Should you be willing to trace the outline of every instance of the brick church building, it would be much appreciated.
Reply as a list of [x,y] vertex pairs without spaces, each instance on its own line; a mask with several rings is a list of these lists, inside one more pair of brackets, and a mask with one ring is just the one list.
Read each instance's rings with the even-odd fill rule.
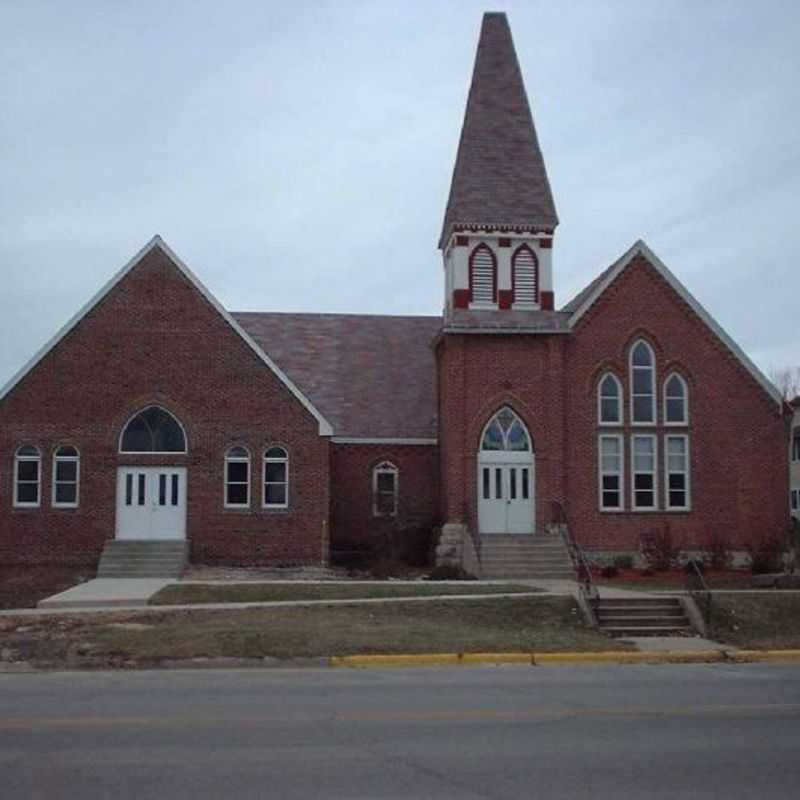
[[95,563],[108,540],[186,540],[193,562],[261,565],[326,564],[332,549],[355,549],[388,532],[442,526],[441,555],[481,575],[483,554],[493,541],[539,537],[565,514],[574,537],[589,551],[636,552],[642,535],[668,527],[675,542],[699,549],[713,536],[726,536],[732,547],[782,529],[787,519],[787,409],[776,389],[646,244],[638,240],[573,299],[559,306],[555,293],[556,210],[506,16],[495,12],[484,17],[441,236],[444,300],[441,317],[227,312],[160,237],[152,239],[0,392],[0,563]]

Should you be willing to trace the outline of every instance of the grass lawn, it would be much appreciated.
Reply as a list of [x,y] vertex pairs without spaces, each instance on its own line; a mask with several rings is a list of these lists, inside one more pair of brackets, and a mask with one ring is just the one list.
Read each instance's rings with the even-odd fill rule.
[[41,666],[104,667],[150,665],[166,660],[205,657],[274,657],[279,659],[353,654],[518,651],[552,652],[573,650],[592,651],[633,649],[586,627],[572,598],[546,597],[538,598],[498,598],[460,603],[440,601],[361,606],[324,606],[223,611],[157,611],[134,616],[118,612],[95,617],[48,617],[2,620],[4,646],[17,652],[16,660],[28,660]]
[[[618,577],[610,578],[603,578],[599,576],[594,576],[594,580],[599,586],[603,586],[644,591],[675,590],[685,590],[687,574],[682,570],[657,573],[651,576],[643,577],[638,571],[622,572]],[[710,589],[752,589],[752,574],[748,571],[731,571],[719,572],[707,571],[703,577]]]
[[165,605],[306,600],[358,599],[371,598],[405,598],[441,595],[484,595],[541,591],[527,586],[512,584],[483,584],[476,582],[466,582],[459,585],[423,582],[401,585],[389,583],[373,584],[357,584],[265,583],[246,584],[172,584],[161,590],[149,600],[149,605]]
[[713,599],[713,635],[715,639],[739,647],[749,649],[773,649],[800,648],[800,594],[790,593],[776,595],[715,595]]

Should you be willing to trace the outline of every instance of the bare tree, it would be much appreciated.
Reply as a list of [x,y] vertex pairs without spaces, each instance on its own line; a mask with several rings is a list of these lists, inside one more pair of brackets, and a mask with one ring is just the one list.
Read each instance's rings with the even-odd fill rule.
[[773,367],[769,372],[770,379],[778,389],[785,400],[789,402],[800,395],[800,366],[792,367]]

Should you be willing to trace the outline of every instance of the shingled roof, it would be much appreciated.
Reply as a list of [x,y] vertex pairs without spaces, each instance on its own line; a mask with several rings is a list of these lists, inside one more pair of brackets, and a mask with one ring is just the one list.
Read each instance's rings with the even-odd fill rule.
[[559,224],[507,18],[504,13],[486,13],[483,18],[473,74],[439,246],[444,247],[452,225],[532,226],[550,230]]
[[335,437],[360,438],[437,438],[436,366],[431,343],[442,326],[442,317],[333,314],[265,313],[246,312],[231,314],[236,321],[286,374],[332,424]]

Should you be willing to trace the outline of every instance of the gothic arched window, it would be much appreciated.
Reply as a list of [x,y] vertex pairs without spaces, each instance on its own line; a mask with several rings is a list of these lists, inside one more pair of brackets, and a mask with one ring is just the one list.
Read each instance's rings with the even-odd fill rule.
[[497,266],[495,257],[490,248],[485,244],[480,244],[472,251],[469,261],[470,302],[484,304],[495,304],[497,299]]
[[535,254],[527,244],[522,244],[512,255],[512,281],[514,304],[537,305],[539,301],[539,277],[538,260]]
[[146,408],[134,415],[125,426],[122,434],[120,448],[120,453],[187,453],[185,433],[181,425],[173,415],[161,407],[153,405]]
[[632,424],[656,424],[655,372],[655,357],[652,349],[648,343],[643,340],[639,340],[631,346],[630,355],[631,415]]
[[481,450],[488,451],[532,451],[530,438],[525,426],[515,413],[508,407],[503,407],[490,421],[484,430],[481,442]]
[[611,373],[606,373],[602,378],[598,386],[598,419],[600,424],[622,424],[622,386],[618,378]]
[[678,373],[673,373],[666,380],[664,386],[664,425],[688,425],[688,387],[685,380]]

